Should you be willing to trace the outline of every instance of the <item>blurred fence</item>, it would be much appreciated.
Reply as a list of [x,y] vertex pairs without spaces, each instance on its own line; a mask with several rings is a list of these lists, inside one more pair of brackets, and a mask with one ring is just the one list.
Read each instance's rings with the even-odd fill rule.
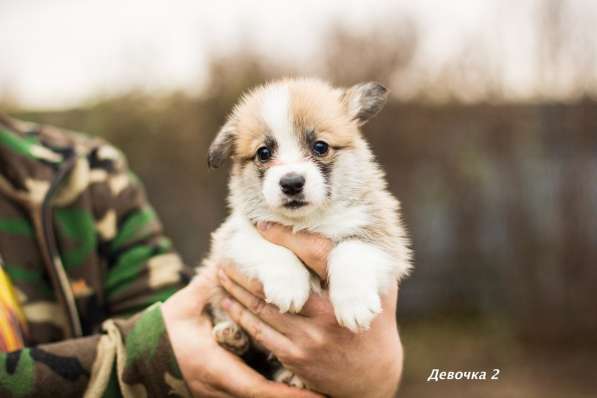
[[[402,318],[423,317],[454,313],[485,317],[502,317],[521,336],[533,342],[563,341],[582,344],[597,340],[597,310],[595,291],[597,283],[597,104],[589,99],[572,104],[500,105],[422,105],[394,101],[364,130],[387,174],[391,189],[401,200],[416,254],[416,272],[402,287],[400,313]],[[42,121],[106,137],[126,153],[133,168],[144,180],[151,199],[163,219],[166,228],[189,264],[196,264],[208,249],[209,235],[226,216],[226,170],[208,171],[205,163],[207,146],[241,90],[257,79],[250,74],[233,87],[217,88],[221,94],[193,99],[180,93],[159,99],[135,93],[79,109],[49,113],[20,113],[21,118]]]

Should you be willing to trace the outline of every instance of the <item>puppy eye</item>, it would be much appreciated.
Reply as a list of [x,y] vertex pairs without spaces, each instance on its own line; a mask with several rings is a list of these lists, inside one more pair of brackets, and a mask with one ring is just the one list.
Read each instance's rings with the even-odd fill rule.
[[267,147],[263,146],[258,149],[256,153],[257,158],[262,162],[265,162],[271,159],[272,155],[272,150]]
[[329,145],[325,142],[321,141],[317,141],[313,144],[312,148],[313,152],[318,156],[322,156],[326,154],[327,153],[329,149]]

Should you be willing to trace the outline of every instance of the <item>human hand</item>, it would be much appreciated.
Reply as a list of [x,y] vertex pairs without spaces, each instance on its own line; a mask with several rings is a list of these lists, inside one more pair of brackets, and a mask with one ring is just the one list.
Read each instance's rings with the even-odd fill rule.
[[[257,342],[269,350],[289,369],[298,375],[311,389],[336,397],[392,397],[398,385],[402,371],[403,353],[396,324],[397,284],[384,295],[382,302],[383,312],[374,319],[369,330],[356,334],[338,325],[327,292],[322,295],[312,294],[300,314],[281,314],[276,307],[265,302],[262,287],[256,280],[252,280],[239,273],[234,266],[228,265],[219,275],[221,284],[231,297],[223,301],[223,306],[233,320],[243,327]],[[291,250],[310,268],[325,279],[327,256],[333,247],[332,242],[320,236],[306,233],[293,233],[278,224],[260,230],[263,236],[271,242],[284,246]]]
[[292,388],[282,384],[269,381],[242,362],[240,358],[227,351],[218,345],[212,335],[212,323],[202,312],[217,283],[214,275],[204,271],[186,287],[175,294],[162,305],[162,313],[173,349],[184,378],[193,395],[197,397],[222,398],[238,397],[243,398],[266,397],[311,398],[320,396],[309,391]]

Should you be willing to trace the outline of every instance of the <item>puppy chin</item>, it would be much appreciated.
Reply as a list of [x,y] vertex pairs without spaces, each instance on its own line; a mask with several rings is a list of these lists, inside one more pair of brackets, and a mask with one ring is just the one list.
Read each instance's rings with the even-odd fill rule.
[[298,203],[294,201],[289,201],[278,207],[276,210],[278,213],[288,218],[298,219],[299,218],[303,218],[309,215],[315,211],[319,207],[311,203],[306,202],[302,202]]
[[266,202],[271,211],[286,218],[297,219],[305,217],[314,212],[320,205],[320,203],[316,203],[310,202],[304,199],[295,199],[289,198],[283,195],[277,195],[276,197],[270,198],[266,198]]

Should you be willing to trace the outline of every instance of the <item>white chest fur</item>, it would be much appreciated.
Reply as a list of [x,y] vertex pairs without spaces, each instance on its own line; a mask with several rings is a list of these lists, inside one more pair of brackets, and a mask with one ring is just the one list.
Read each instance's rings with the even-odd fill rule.
[[[330,296],[339,323],[353,330],[366,329],[372,320],[381,310],[380,295],[387,286],[396,281],[395,264],[390,255],[374,245],[355,239],[350,239],[339,243],[330,253],[328,261],[328,269]],[[289,311],[297,312],[301,310],[311,291],[310,273],[300,260],[288,249],[271,243],[264,239],[246,217],[237,213],[230,216],[224,227],[228,230],[226,241],[222,243],[223,256],[229,258],[248,276],[258,279],[263,285],[267,301],[276,305],[282,312]],[[307,227],[329,237],[350,235],[351,231],[362,228],[363,217],[356,206],[353,218],[342,217],[342,221],[332,218],[322,219],[320,224]]]

